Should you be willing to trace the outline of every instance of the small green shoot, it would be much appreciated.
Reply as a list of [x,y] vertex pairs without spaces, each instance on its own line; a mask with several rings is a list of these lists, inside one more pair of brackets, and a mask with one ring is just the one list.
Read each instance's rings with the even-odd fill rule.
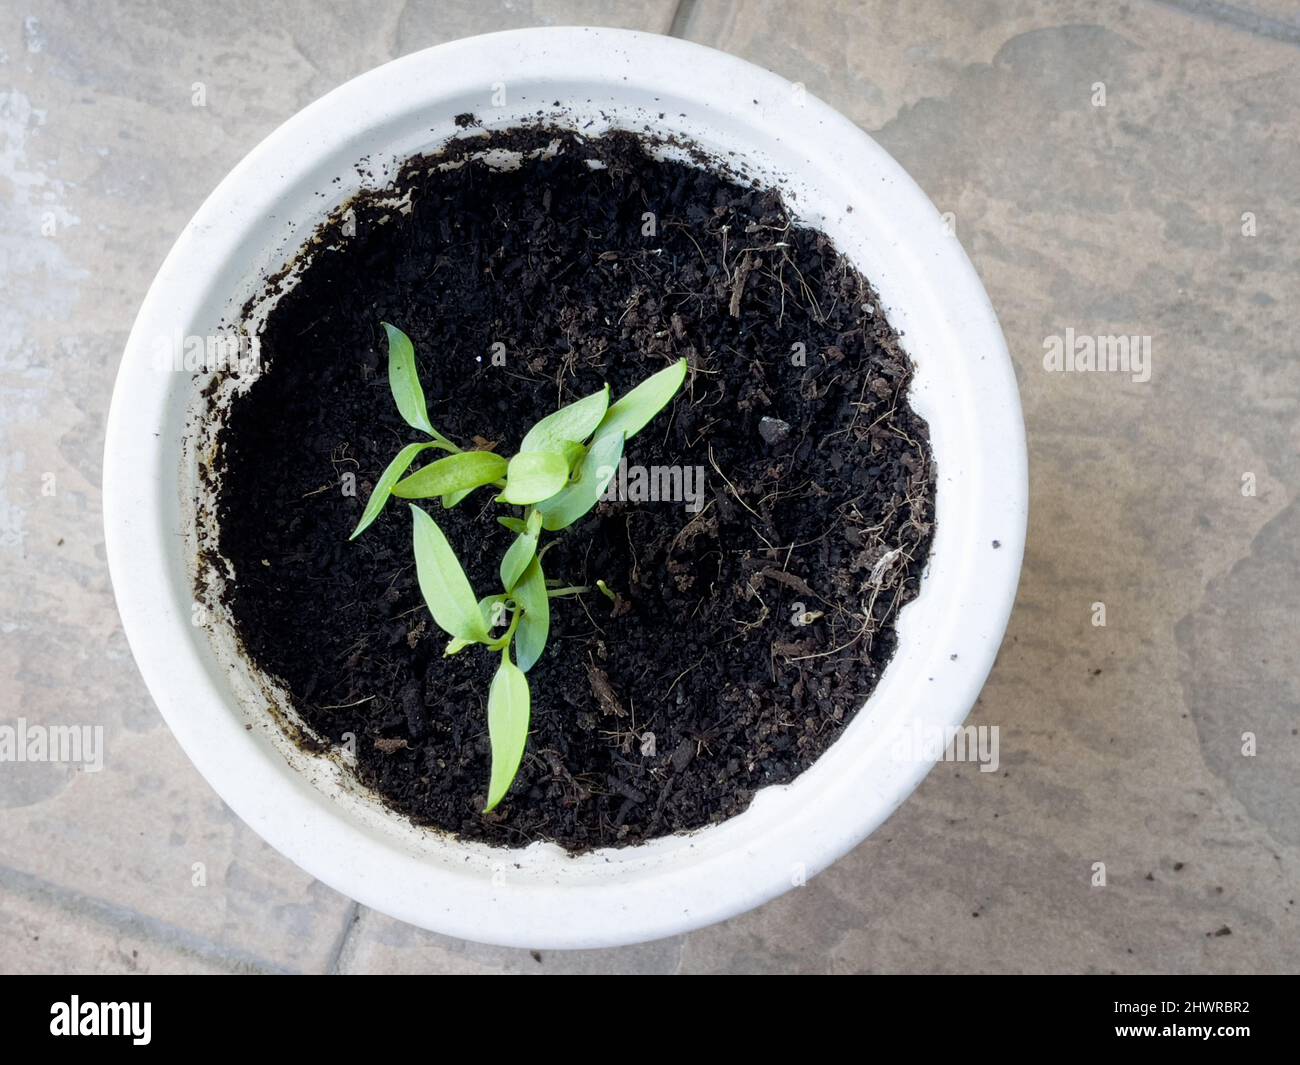
[[423,467],[400,481],[392,489],[392,494],[403,499],[422,499],[444,496],[453,492],[470,491],[478,487],[495,483],[506,473],[507,463],[502,457],[488,451],[470,451],[447,456]]
[[553,452],[532,452],[522,451],[509,461],[506,476],[506,486],[499,497],[500,501],[517,505],[529,505],[551,497],[567,484],[569,479],[569,466],[561,454]]
[[394,487],[416,457],[429,448],[436,448],[455,454],[462,450],[436,430],[429,421],[424,393],[419,381],[413,346],[406,334],[387,323],[381,323],[387,335],[389,350],[388,372],[390,389],[399,412],[409,425],[432,438],[430,442],[411,444],[403,448],[383,472],[375,485],[361,519],[349,539],[355,539],[376,519],[392,494]]
[[354,541],[379,515],[391,494],[393,488],[421,451],[437,446],[432,443],[416,443],[405,446],[385,469],[376,483],[361,519],[349,538]]
[[536,554],[539,536],[542,529],[542,517],[539,511],[530,510],[528,518],[501,562],[500,575],[503,588],[513,591]]
[[454,552],[442,531],[431,517],[416,505],[411,504],[413,519],[413,548],[420,590],[436,623],[451,636],[467,641],[489,643],[490,639],[485,619],[469,582]]
[[589,512],[596,504],[616,472],[623,452],[624,436],[619,432],[597,437],[578,465],[573,479],[561,490],[551,497],[536,504],[543,515],[543,528],[549,531],[557,531],[565,528]]
[[655,417],[675,396],[684,382],[687,370],[686,359],[681,359],[667,368],[652,375],[610,406],[594,432],[596,439],[607,434],[621,433],[625,439],[630,439]]
[[[507,794],[518,772],[527,743],[532,700],[526,674],[543,655],[550,633],[550,600],[588,593],[586,586],[548,587],[540,559],[549,545],[539,545],[542,532],[563,530],[594,509],[617,469],[627,440],[646,425],[677,396],[688,369],[684,359],[654,374],[611,405],[609,385],[546,416],[525,433],[519,452],[508,460],[488,450],[463,451],[430,425],[412,343],[403,332],[383,322],[389,344],[389,383],[397,409],[409,425],[432,439],[406,445],[381,474],[351,539],[355,539],[378,517],[390,497],[417,500],[439,498],[445,508],[452,508],[477,488],[490,485],[500,489],[495,501],[525,508],[523,516],[501,515],[497,520],[517,536],[499,563],[502,591],[479,599],[442,529],[424,509],[412,503],[413,550],[419,587],[433,620],[451,638],[444,653],[450,657],[477,643],[502,657],[487,694],[491,766],[484,814],[494,809]],[[416,457],[433,447],[450,453],[407,474]],[[602,579],[596,587],[613,601],[617,599]]]
[[549,595],[546,588],[540,559],[534,557],[513,592],[516,601],[523,613],[521,623],[516,636],[516,654],[520,669],[526,673],[542,655],[549,637],[550,617]]
[[426,400],[419,380],[413,346],[407,335],[385,321],[382,326],[386,332],[389,346],[388,372],[390,388],[399,412],[410,426],[431,436],[437,435],[428,418]]
[[607,384],[602,390],[570,404],[547,416],[535,424],[524,437],[520,447],[521,453],[550,451],[563,453],[565,444],[580,443],[592,435],[606,414],[609,407],[610,388]]
[[524,673],[510,661],[508,648],[502,650],[500,665],[490,685],[488,701],[488,725],[492,759],[486,811],[490,811],[504,798],[518,771],[526,745],[530,720],[530,692]]

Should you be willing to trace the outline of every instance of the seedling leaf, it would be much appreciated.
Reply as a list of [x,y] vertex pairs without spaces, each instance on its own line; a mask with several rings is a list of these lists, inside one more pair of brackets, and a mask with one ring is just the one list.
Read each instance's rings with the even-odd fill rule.
[[440,528],[426,512],[412,503],[413,529],[413,545],[419,588],[436,623],[451,636],[470,642],[488,643],[490,639],[484,617],[470,584],[451,546]]
[[[491,631],[499,621],[494,616],[497,612],[497,605],[504,602],[508,597],[503,594],[495,594],[479,599],[478,606],[483,618],[485,626],[490,636]],[[453,637],[448,643],[444,651],[444,657],[455,655],[467,647],[480,642],[479,640],[468,640],[457,637]]]
[[661,411],[676,395],[685,379],[688,361],[684,358],[664,369],[652,375],[623,396],[608,408],[595,433],[597,438],[610,433],[622,433],[627,440],[632,437]]
[[499,615],[498,605],[503,603],[510,597],[505,594],[498,593],[480,598],[478,605],[488,631],[502,623],[502,619]]
[[506,486],[499,497],[501,501],[517,505],[528,505],[550,497],[565,487],[569,478],[569,469],[565,460],[560,454],[542,451],[525,451],[514,456],[509,462],[506,477]]
[[502,652],[502,661],[491,683],[488,700],[488,727],[491,750],[491,768],[487,803],[483,812],[488,813],[501,802],[516,777],[527,741],[530,715],[530,693],[524,672],[510,661],[508,648]]
[[516,656],[520,669],[527,673],[544,652],[549,634],[550,616],[549,598],[539,558],[534,558],[513,590],[513,597],[523,613],[514,639]]
[[500,565],[500,574],[503,587],[508,594],[513,590],[535,555],[542,522],[541,515],[535,510],[531,510],[522,530],[505,554]]
[[560,451],[570,472],[574,471],[587,452],[587,448],[583,444],[575,442],[566,442],[561,447]]
[[416,444],[405,446],[383,471],[373,489],[360,521],[348,539],[355,540],[379,515],[392,493],[393,487],[409,467],[411,463],[420,452],[437,445],[430,443]]
[[409,425],[432,436],[439,436],[429,421],[425,397],[418,376],[413,346],[406,334],[386,321],[382,325],[387,335],[389,351],[388,369],[390,389],[399,412]]
[[450,493],[473,489],[497,481],[505,472],[508,464],[501,456],[485,451],[470,451],[447,456],[423,467],[397,483],[392,489],[392,494],[401,498],[416,499],[444,496]]
[[568,405],[541,419],[528,431],[519,449],[521,453],[532,452],[562,452],[562,446],[566,443],[580,443],[589,437],[605,415],[609,405],[610,390],[607,384],[602,390]]
[[543,527],[550,532],[565,528],[583,516],[595,506],[616,471],[622,456],[624,441],[622,432],[597,436],[578,468],[576,478],[557,494],[537,504],[537,510],[543,514]]

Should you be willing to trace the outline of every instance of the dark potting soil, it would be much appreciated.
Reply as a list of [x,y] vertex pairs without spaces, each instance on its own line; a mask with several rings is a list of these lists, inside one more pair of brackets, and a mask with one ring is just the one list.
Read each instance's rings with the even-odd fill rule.
[[[819,232],[796,225],[777,194],[696,166],[653,160],[632,133],[590,140],[538,130],[497,137],[505,146],[559,140],[558,154],[499,171],[453,147],[460,166],[438,170],[430,158],[410,162],[395,179],[409,213],[369,197],[354,204],[355,236],[329,226],[299,283],[280,299],[260,336],[264,374],[232,404],[220,438],[219,550],[234,568],[226,599],[250,658],[287,687],[302,718],[331,744],[355,735],[359,777],[416,822],[511,846],[548,838],[572,849],[633,842],[718,821],[743,811],[760,787],[791,781],[831,745],[873,688],[895,645],[894,618],[916,593],[932,538],[934,485],[927,427],[906,402],[911,366],[867,283]],[[702,482],[697,512],[684,501],[609,500],[553,540],[545,557],[547,577],[618,592],[553,601],[552,640],[529,676],[533,702],[530,740],[515,787],[494,813],[482,816],[489,762],[485,699],[496,658],[476,647],[450,658],[416,587],[408,506],[396,499],[358,541],[347,542],[376,478],[402,445],[420,438],[399,418],[388,388],[383,320],[413,338],[433,424],[454,441],[511,455],[533,421],[609,381],[615,396],[683,355],[691,367],[683,393],[627,447],[629,496],[639,482],[635,467],[675,467]],[[498,591],[497,564],[513,535],[499,525],[489,489],[451,510],[425,503],[456,549],[479,596]]]

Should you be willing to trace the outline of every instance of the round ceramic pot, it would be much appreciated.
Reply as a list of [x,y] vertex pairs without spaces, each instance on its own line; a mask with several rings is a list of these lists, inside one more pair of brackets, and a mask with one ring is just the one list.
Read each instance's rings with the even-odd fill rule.
[[[1026,453],[1016,380],[995,315],[969,260],[923,192],[872,139],[801,87],[729,55],[677,39],[609,29],[561,28],[504,32],[454,42],[396,60],[342,86],[293,117],[257,146],[216,188],[178,239],[147,294],[123,354],[107,428],[103,497],[108,559],[125,631],[143,676],[166,721],[197,768],[231,808],[270,844],[334,889],[395,918],[467,940],[536,948],[605,947],[671,935],[729,918],[804,883],[866,837],[914,790],[943,749],[916,739],[951,734],[971,709],[997,652],[1015,596],[1027,518]],[[271,274],[293,260],[323,218],[361,188],[381,186],[401,161],[464,134],[454,116],[472,111],[487,129],[508,128],[554,110],[553,122],[592,134],[614,126],[679,136],[778,188],[798,218],[823,230],[877,288],[885,312],[917,366],[909,401],[929,423],[938,476],[936,534],[919,596],[900,612],[897,651],[868,701],[822,758],[790,784],[762,789],[746,812],[720,824],[634,846],[572,856],[549,843],[508,851],[415,827],[358,786],[336,756],[307,754],[267,714],[275,694],[238,653],[232,635],[195,608],[196,557],[205,534],[200,470],[211,440],[203,421],[202,378],[159,363],[158,340],[218,335]]]

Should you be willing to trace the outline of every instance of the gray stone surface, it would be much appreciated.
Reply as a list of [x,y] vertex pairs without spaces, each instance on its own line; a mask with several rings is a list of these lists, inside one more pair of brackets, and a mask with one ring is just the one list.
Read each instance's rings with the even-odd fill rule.
[[[0,971],[447,971],[451,972],[1274,971],[1300,969],[1300,679],[1300,527],[1296,499],[1300,380],[1296,344],[1300,70],[1300,7],[1288,0],[987,3],[536,2],[64,4],[19,0],[0,15],[0,723],[100,723],[108,753],[102,773],[0,763]],[[826,874],[756,912],[688,936],[619,951],[533,954],[450,941],[361,909],[303,874],[235,820],[190,766],[154,710],[126,650],[104,564],[98,485],[103,428],[116,363],[136,308],[173,238],[219,177],[279,121],[340,82],[393,56],[476,31],[545,23],[617,24],[679,34],[742,55],[806,85],[875,135],[952,218],[1001,315],[1021,383],[1030,441],[1033,505],[1024,579],[1005,647],[972,720],[1001,727],[1002,774],[942,764],[887,824]],[[1065,332],[1151,336],[1152,378],[1045,372],[1044,339]],[[208,85],[208,107],[190,106],[192,82]],[[1094,862],[1106,863],[1107,886],[1092,886]]]

